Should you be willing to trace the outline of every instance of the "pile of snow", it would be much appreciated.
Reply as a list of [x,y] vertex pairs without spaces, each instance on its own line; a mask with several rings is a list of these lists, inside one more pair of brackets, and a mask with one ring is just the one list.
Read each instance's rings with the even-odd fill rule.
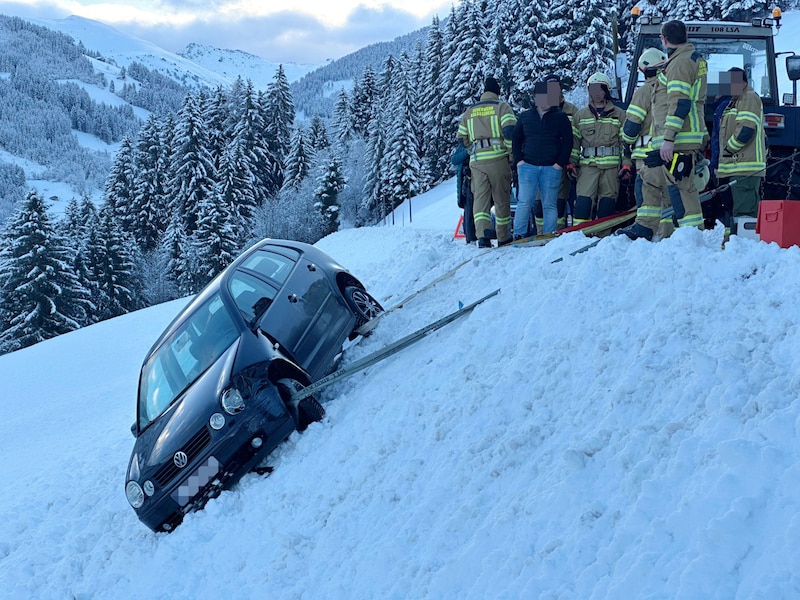
[[386,317],[370,337],[347,349],[345,365],[498,288],[502,291],[465,316],[395,356],[327,389],[322,395],[328,416],[303,434],[294,434],[268,461],[276,469],[268,479],[251,474],[172,533],[155,535],[138,522],[123,493],[139,365],[149,345],[187,300],[177,301],[126,315],[0,358],[0,478],[5,484],[0,500],[0,581],[11,598],[167,597],[216,598],[222,589],[236,597],[323,598],[787,598],[800,596],[800,362],[799,335],[800,251],[734,237],[723,251],[720,231],[681,230],[658,245],[611,236],[586,253],[568,256],[586,242],[581,233],[570,233],[542,248],[477,249],[451,237],[458,217],[451,181],[414,201],[411,224],[341,231],[317,243],[360,277],[387,307],[470,258],[456,273]]

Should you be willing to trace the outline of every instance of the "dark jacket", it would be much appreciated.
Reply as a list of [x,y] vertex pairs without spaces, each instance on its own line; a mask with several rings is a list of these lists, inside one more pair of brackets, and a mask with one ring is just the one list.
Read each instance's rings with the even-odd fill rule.
[[569,117],[557,107],[552,107],[540,117],[538,110],[534,107],[522,113],[515,127],[512,138],[513,144],[513,160],[515,165],[522,160],[529,164],[539,166],[549,166],[555,164],[565,167],[569,161],[573,143],[573,134]]

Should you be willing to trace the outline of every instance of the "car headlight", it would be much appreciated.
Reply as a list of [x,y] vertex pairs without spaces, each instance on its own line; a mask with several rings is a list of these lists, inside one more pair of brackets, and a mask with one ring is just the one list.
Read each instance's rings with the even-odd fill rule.
[[233,415],[237,414],[245,409],[244,400],[240,392],[235,388],[231,388],[224,391],[222,395],[221,402],[222,407],[228,414]]
[[129,502],[133,508],[138,509],[143,505],[144,499],[144,493],[140,485],[134,481],[129,481],[126,486],[126,495]]

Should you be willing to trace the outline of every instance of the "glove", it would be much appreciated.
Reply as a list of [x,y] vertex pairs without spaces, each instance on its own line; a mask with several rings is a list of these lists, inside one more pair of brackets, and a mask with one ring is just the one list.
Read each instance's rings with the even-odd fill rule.
[[688,154],[680,154],[676,153],[669,167],[669,169],[676,181],[680,181],[684,177],[689,175],[692,170],[692,156]]
[[623,165],[619,171],[618,175],[618,179],[622,182],[629,182],[632,178],[634,176],[630,165]]
[[574,164],[570,163],[568,163],[565,168],[568,176],[571,179],[576,179],[578,173],[577,168]]
[[654,168],[663,165],[664,163],[660,156],[660,150],[652,150],[645,155],[644,162],[645,165],[650,168]]

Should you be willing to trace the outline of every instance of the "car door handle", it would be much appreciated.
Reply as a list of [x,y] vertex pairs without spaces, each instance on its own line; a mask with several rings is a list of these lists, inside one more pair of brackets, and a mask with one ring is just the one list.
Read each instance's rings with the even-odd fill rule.
[[309,263],[308,265],[307,263],[307,269],[311,272],[315,272],[316,270],[316,266],[313,264]]
[[298,302],[298,298],[296,294],[290,294],[288,297],[289,302],[293,303],[297,303]]

